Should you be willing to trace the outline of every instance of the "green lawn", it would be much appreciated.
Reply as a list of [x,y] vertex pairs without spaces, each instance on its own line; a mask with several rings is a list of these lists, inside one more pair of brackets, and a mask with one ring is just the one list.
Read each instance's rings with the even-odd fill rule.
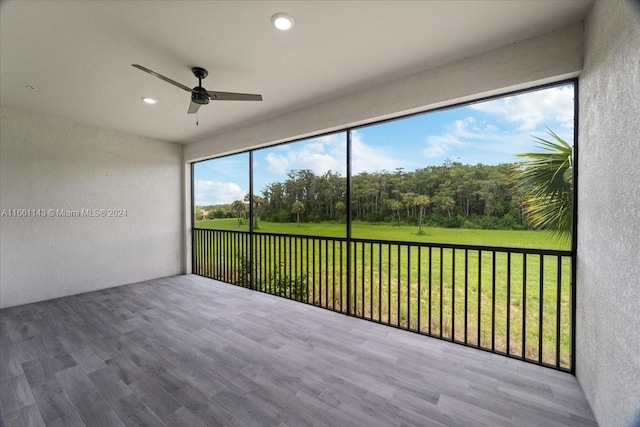
[[[489,230],[455,229],[428,227],[423,227],[424,235],[418,235],[418,226],[387,224],[362,224],[354,223],[352,227],[352,237],[356,238],[441,243],[513,247],[555,249],[569,249],[568,244],[557,242],[549,231]],[[346,237],[345,224],[335,223],[276,223],[259,221],[257,232],[296,234],[333,237]],[[238,231],[249,231],[248,220],[240,227],[236,219],[197,220],[196,227],[201,228]]]
[[[346,243],[323,239],[285,238],[258,234],[254,238],[254,285],[262,290],[340,311],[346,311],[347,300],[351,301],[351,310],[358,316],[460,341],[466,336],[468,343],[507,352],[507,323],[509,323],[509,353],[522,356],[537,360],[539,344],[542,340],[542,360],[553,365],[556,360],[557,327],[560,326],[560,366],[570,367],[571,257],[528,255],[501,252],[445,249],[398,245],[352,243],[351,278],[347,277]],[[529,248],[566,249],[545,232],[533,231],[479,230],[424,228],[425,235],[417,235],[417,227],[390,225],[353,224],[353,237],[396,241],[446,243]],[[196,255],[200,274],[243,285],[248,285],[249,235],[228,234],[209,241],[196,240]],[[290,224],[259,222],[259,232],[344,237],[344,224]],[[248,230],[248,225],[238,226],[237,219],[198,221],[197,227],[233,231]],[[542,323],[543,334],[538,333]]]

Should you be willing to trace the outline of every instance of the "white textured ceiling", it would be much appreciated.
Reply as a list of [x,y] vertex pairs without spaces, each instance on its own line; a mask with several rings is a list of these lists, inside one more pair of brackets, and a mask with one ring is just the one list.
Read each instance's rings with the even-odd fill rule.
[[[192,142],[257,120],[261,120],[403,76],[582,21],[591,4],[591,0],[517,1],[81,1],[0,1],[0,102],[5,106],[82,121],[97,126],[174,142]],[[197,127],[194,115],[186,115],[190,94],[130,66],[135,62],[191,87],[197,83],[190,70],[193,65],[209,69],[209,77],[202,83],[208,90],[261,93],[264,102],[214,102],[201,108]],[[296,19],[294,30],[282,33],[272,26],[269,18],[276,12],[287,12]],[[144,96],[156,97],[160,103],[150,107],[140,100]],[[37,90],[26,89],[26,85],[36,86]]]

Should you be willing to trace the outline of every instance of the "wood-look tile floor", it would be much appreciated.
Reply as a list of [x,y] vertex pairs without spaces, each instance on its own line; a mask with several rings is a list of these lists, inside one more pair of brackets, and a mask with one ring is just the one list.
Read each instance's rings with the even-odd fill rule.
[[574,376],[408,332],[196,276],[190,275],[155,280],[6,309],[0,311],[0,397],[8,426],[380,426],[536,426],[595,425],[594,417]]

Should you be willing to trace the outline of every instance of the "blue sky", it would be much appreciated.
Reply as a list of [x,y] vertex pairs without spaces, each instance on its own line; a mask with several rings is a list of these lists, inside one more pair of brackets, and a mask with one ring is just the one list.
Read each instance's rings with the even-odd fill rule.
[[[352,132],[353,174],[361,172],[393,171],[399,167],[408,171],[432,165],[441,165],[447,159],[466,164],[484,163],[490,165],[517,161],[516,154],[536,150],[533,136],[544,136],[547,127],[572,144],[574,115],[573,85],[556,87],[437,112],[423,114],[404,119],[361,128]],[[254,189],[258,195],[267,183],[285,180],[291,169],[310,169],[319,175],[330,170],[344,175],[346,168],[346,133],[341,133],[254,151]],[[201,205],[229,203],[242,198],[249,190],[248,153],[197,163],[195,167],[195,188],[196,204]]]

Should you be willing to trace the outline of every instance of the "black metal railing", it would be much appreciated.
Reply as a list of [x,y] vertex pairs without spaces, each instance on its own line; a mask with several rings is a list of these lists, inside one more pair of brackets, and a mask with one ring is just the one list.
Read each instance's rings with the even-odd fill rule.
[[202,229],[195,228],[193,232],[194,255],[193,272],[200,275],[321,307],[365,319],[546,366],[573,372],[573,334],[575,315],[573,303],[572,251],[389,241]]

